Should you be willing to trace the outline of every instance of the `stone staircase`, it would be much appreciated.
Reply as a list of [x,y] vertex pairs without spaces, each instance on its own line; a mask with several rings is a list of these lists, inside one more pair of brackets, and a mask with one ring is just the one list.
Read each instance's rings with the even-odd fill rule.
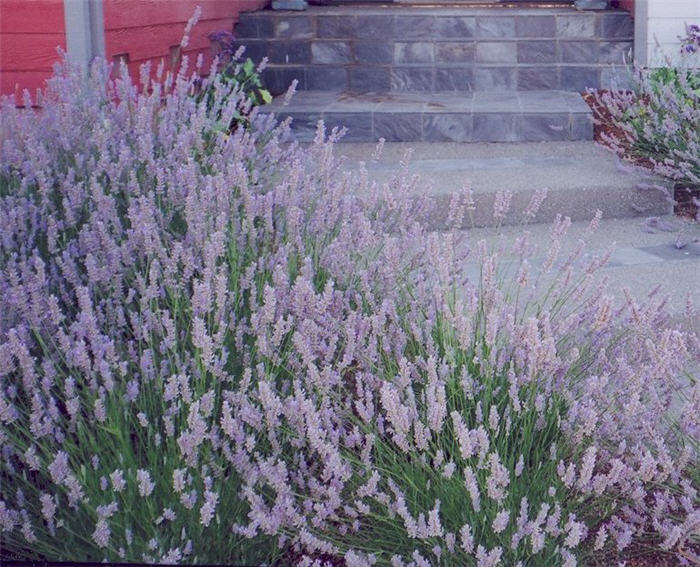
[[294,79],[299,92],[288,107],[276,102],[269,109],[294,118],[294,129],[301,141],[312,137],[316,122],[322,118],[328,126],[343,125],[348,128],[347,141],[375,141],[381,137],[393,141],[532,141],[592,139],[591,112],[578,94],[588,87],[609,87],[624,78],[623,61],[632,48],[633,24],[627,11],[580,12],[568,7],[532,8],[478,8],[463,6],[358,5],[352,6],[314,7],[302,12],[264,11],[243,14],[233,33],[255,61],[267,56],[269,63],[262,79],[274,95],[284,92]]

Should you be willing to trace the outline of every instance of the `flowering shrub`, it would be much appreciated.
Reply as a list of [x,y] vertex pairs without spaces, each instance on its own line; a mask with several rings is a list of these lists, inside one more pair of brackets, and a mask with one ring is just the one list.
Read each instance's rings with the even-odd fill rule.
[[[288,142],[288,126],[252,109],[248,127],[222,134],[219,124],[232,118],[242,97],[214,76],[209,105],[192,96],[197,80],[184,73],[152,83],[145,68],[140,90],[124,74],[112,82],[104,65],[96,63],[87,82],[77,70],[65,67],[53,78],[41,112],[22,111],[5,101],[1,116],[4,140],[0,176],[0,435],[0,531],[5,557],[97,561],[319,564],[344,560],[346,565],[572,565],[595,554],[614,554],[639,544],[682,554],[691,553],[700,529],[698,450],[700,388],[684,400],[678,390],[694,379],[683,373],[697,340],[671,325],[660,298],[614,305],[597,273],[607,258],[584,259],[583,244],[569,256],[560,252],[569,219],[557,219],[545,263],[535,269],[527,235],[489,250],[485,243],[462,242],[457,233],[428,234],[418,221],[430,205],[397,197],[414,181],[401,172],[384,188],[369,182],[366,170],[345,173],[333,155],[334,132],[304,149]],[[468,191],[454,199],[452,225],[473,206]],[[461,272],[466,258],[478,259],[482,268],[477,282]],[[504,279],[500,258],[509,255],[518,277]],[[503,216],[510,196],[502,193],[493,214]]]

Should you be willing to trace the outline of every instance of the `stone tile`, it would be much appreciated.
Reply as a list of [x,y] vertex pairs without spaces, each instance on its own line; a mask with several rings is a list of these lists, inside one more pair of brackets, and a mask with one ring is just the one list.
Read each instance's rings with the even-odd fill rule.
[[311,45],[312,62],[318,64],[343,64],[352,62],[352,56],[350,42],[334,41],[313,41]]
[[583,63],[594,64],[598,59],[598,43],[595,41],[559,41],[559,57],[561,62],[568,63]]
[[423,140],[433,142],[468,142],[472,140],[473,128],[473,118],[471,114],[423,114]]
[[575,96],[585,104],[579,94],[575,93],[554,92],[548,91],[541,92],[531,91],[519,92],[519,98],[523,114],[542,114],[550,112],[567,114],[572,112],[570,98]]
[[589,114],[573,114],[571,121],[571,129],[570,140],[593,140],[594,130],[593,117]]
[[317,18],[317,37],[327,39],[349,39],[353,38],[355,29],[355,23],[354,18],[345,16],[335,16],[319,15]]
[[653,263],[660,263],[664,261],[664,257],[656,253],[662,249],[671,249],[672,247],[660,246],[662,247],[647,247],[643,248],[625,247],[619,247],[614,250],[610,258],[611,263],[614,263],[619,266],[634,265]]
[[424,114],[442,114],[446,113],[467,114],[471,115],[473,108],[473,102],[475,93],[470,91],[462,93],[450,93],[442,92],[429,95],[423,99],[426,101],[423,111]]
[[589,88],[598,88],[599,82],[598,69],[594,67],[572,67],[566,66],[561,68],[561,79],[560,85],[563,90],[578,92],[582,92]]
[[241,14],[238,22],[234,26],[234,33],[236,38],[238,39],[259,38],[258,29],[258,18],[249,16],[245,14]]
[[449,17],[437,17],[435,21],[435,36],[441,39],[456,38],[469,38],[474,37],[476,30],[476,19],[473,17],[451,16]]
[[245,47],[244,58],[251,58],[253,61],[258,62],[268,55],[269,48],[268,47],[268,40],[245,40],[234,44],[236,49],[241,46]]
[[473,90],[474,80],[474,72],[473,68],[437,68],[435,71],[435,86],[434,90],[437,92],[467,92]]
[[556,43],[551,40],[538,41],[536,40],[528,41],[517,41],[517,59],[518,63],[548,63],[556,61]]
[[634,36],[634,24],[630,15],[625,11],[620,13],[600,13],[599,27],[600,38],[610,38],[631,40]]
[[355,61],[358,63],[373,64],[389,64],[393,62],[394,52],[393,44],[387,41],[381,41],[358,40],[354,42]]
[[556,17],[556,36],[562,38],[594,38],[596,34],[595,15],[582,15],[560,15]]
[[392,68],[391,73],[391,90],[396,91],[408,91],[431,92],[433,89],[433,77],[434,73],[432,68],[415,67],[404,67],[400,68]]
[[312,20],[305,16],[293,16],[285,17],[275,17],[274,28],[274,36],[278,38],[301,39],[311,39],[314,35],[314,30]]
[[636,86],[636,80],[633,67],[629,66],[617,65],[619,66],[602,67],[600,70],[600,88],[619,90],[633,90]]
[[374,15],[368,16],[330,16],[320,15],[318,18],[318,38],[344,39],[348,40],[358,38],[362,39],[367,38],[371,39],[380,37],[389,38],[393,36],[394,20],[393,16]]
[[486,16],[478,16],[476,23],[476,36],[480,38],[495,38],[502,39],[515,37],[515,19],[512,17],[506,17],[500,16],[496,17]]
[[673,245],[659,245],[639,248],[638,251],[655,257],[662,261],[685,260],[698,260],[700,257],[700,246],[696,243],[691,243],[682,248],[677,248]]
[[516,69],[507,67],[495,67],[491,68],[476,68],[474,72],[474,89],[479,91],[488,90],[515,90],[516,86]]
[[513,63],[517,62],[517,50],[515,42],[479,42],[476,46],[476,52],[475,59],[477,63]]
[[438,64],[443,63],[460,63],[469,64],[473,63],[475,56],[475,44],[464,42],[441,42],[435,44],[435,60]]
[[377,38],[388,39],[394,36],[395,30],[395,17],[387,15],[374,15],[368,15],[358,16],[355,18],[356,28],[353,38],[364,39],[379,39]]
[[366,112],[370,113],[375,111],[382,103],[384,97],[376,93],[355,93],[346,92],[342,93],[334,93],[335,98],[326,108],[326,112],[331,113],[349,113]]
[[384,138],[387,142],[404,141],[418,141],[422,140],[422,125],[421,114],[415,113],[389,113],[375,112],[373,117],[374,123],[374,129],[373,131],[375,139]]
[[295,78],[298,81],[297,90],[304,90],[307,88],[305,67],[281,67],[269,66],[262,72],[262,82],[273,95],[285,93]]
[[311,141],[314,139],[317,129],[318,121],[322,119],[321,115],[317,113],[297,113],[285,115],[281,113],[279,117],[291,116],[292,120],[291,129],[294,134],[295,139],[299,141]]
[[431,16],[398,16],[395,18],[394,31],[394,37],[398,39],[431,39],[435,36],[436,22],[436,18]]
[[570,133],[570,115],[567,113],[549,113],[545,114],[525,114],[520,117],[520,139],[523,141],[564,141],[569,139]]
[[337,90],[342,91],[347,89],[349,85],[347,70],[341,67],[321,66],[309,66],[306,70],[306,88],[310,90]]
[[372,123],[372,114],[364,112],[356,113],[325,113],[323,118],[328,131],[335,127],[343,127],[347,128],[347,133],[342,139],[345,141],[369,141],[373,140]]
[[554,16],[542,16],[528,15],[528,16],[516,18],[515,36],[519,37],[527,37],[554,38],[556,27]]
[[496,142],[518,141],[518,116],[514,114],[497,114],[475,114],[473,117],[473,141]]
[[390,67],[357,67],[350,69],[350,90],[354,92],[382,92],[389,91],[391,87]]
[[270,38],[274,37],[275,33],[275,25],[274,21],[272,17],[268,15],[257,17],[258,37],[261,38]]
[[283,103],[283,97],[278,97],[268,106],[277,111],[283,113],[292,113],[296,114],[298,112],[320,114],[330,107],[338,99],[338,93],[329,91],[298,91],[293,97],[289,105],[285,106]]
[[299,64],[310,63],[311,59],[311,50],[309,42],[294,40],[296,41],[268,41],[268,50],[267,55],[269,58],[270,63],[291,64]]
[[427,42],[409,42],[411,43],[396,42],[394,45],[394,64],[432,63],[435,59],[434,44]]
[[421,114],[426,104],[426,94],[422,93],[389,93],[382,96],[382,100],[374,111],[378,113],[392,113],[396,114],[401,113]]
[[522,67],[517,69],[517,88],[520,90],[551,90],[559,88],[559,75],[556,67],[551,66],[549,67],[526,68]]
[[624,41],[618,42],[610,42],[604,41],[600,43],[598,60],[602,63],[610,63],[619,65],[631,63],[633,59],[632,57],[633,43]]
[[474,113],[510,113],[521,114],[520,93],[512,91],[508,92],[483,92],[479,91],[474,93],[472,109]]

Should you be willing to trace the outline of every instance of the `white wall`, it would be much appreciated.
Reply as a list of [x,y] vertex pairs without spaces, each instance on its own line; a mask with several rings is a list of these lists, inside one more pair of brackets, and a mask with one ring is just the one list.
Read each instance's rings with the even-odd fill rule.
[[[635,7],[635,60],[638,64],[646,66],[660,66],[668,64],[669,60],[676,64],[689,63],[688,58],[680,58],[680,36],[685,36],[685,25],[700,24],[700,0],[636,0]],[[700,58],[694,57],[695,64],[700,64]]]

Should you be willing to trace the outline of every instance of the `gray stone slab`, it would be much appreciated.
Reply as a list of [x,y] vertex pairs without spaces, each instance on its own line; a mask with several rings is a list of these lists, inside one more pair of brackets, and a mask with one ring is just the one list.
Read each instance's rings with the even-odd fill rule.
[[279,16],[274,19],[274,35],[278,38],[301,39],[311,39],[314,35],[313,23],[311,19],[303,15],[296,16]]
[[467,16],[438,17],[435,19],[435,36],[441,39],[457,38],[461,39],[474,37],[476,30],[476,18]]
[[559,41],[559,61],[566,63],[595,63],[598,59],[598,41]]
[[570,39],[573,38],[594,38],[596,34],[596,16],[592,14],[588,15],[580,14],[574,15],[559,15],[556,19],[556,33],[557,37]]
[[601,63],[608,63],[620,65],[625,64],[630,64],[633,60],[633,43],[625,41],[602,41],[600,43],[598,59]]
[[563,66],[561,69],[561,89],[578,92],[583,92],[588,88],[597,88],[599,85],[599,70],[595,67],[571,66]]
[[361,113],[325,113],[323,118],[328,130],[334,127],[343,127],[347,128],[347,132],[343,140],[348,141],[365,141],[374,139],[372,125],[372,115],[368,113],[359,112]]
[[532,15],[527,17],[522,17],[516,18],[516,24],[515,35],[518,37],[554,38],[556,29],[555,16],[544,16]]
[[[695,260],[700,259],[700,243],[696,242],[691,242],[680,248],[672,244],[649,246],[640,248],[639,252],[648,254],[662,261]],[[698,267],[698,278],[700,278],[700,267]]]
[[267,55],[271,63],[286,64],[303,64],[311,62],[311,48],[309,42],[301,40],[284,40],[282,41],[271,41],[267,42]]
[[600,88],[619,90],[633,90],[637,84],[634,70],[632,66],[615,65],[615,66],[602,67],[600,71]]
[[350,42],[338,41],[314,41],[311,45],[311,50],[312,62],[316,64],[344,64],[352,62],[352,55]]
[[625,11],[620,11],[616,12],[608,12],[600,14],[599,23],[599,33],[601,38],[610,38],[631,40],[634,36],[634,23],[629,13]]
[[472,139],[475,141],[496,142],[506,142],[518,140],[518,116],[514,114],[475,114],[473,117],[473,135]]
[[570,135],[570,115],[567,113],[548,113],[546,114],[525,114],[520,117],[520,134],[519,139],[523,141],[564,141],[569,139]]
[[363,39],[392,38],[394,31],[394,17],[386,15],[362,15],[358,16],[319,16],[317,20],[318,32],[318,37],[322,38],[337,39]]
[[610,258],[610,263],[619,266],[633,265],[664,262],[664,258],[639,248],[627,246],[614,249]]
[[594,132],[594,124],[592,115],[580,114],[572,114],[571,121],[571,140],[593,140]]
[[434,44],[431,42],[394,42],[394,63],[398,65],[407,64],[425,64],[434,62],[435,56]]
[[407,97],[400,96],[404,93],[388,93],[376,108],[375,112],[388,114],[392,113],[396,114],[401,113],[418,114],[422,113],[426,104],[424,96],[406,93]]
[[394,31],[394,37],[398,39],[427,39],[435,37],[436,25],[437,27],[436,17],[432,16],[408,16],[400,15],[395,18]]
[[527,41],[517,41],[517,63],[550,63],[556,61],[556,42],[551,40],[531,40]]
[[[296,113],[292,115],[287,115],[292,117],[291,129],[296,139],[300,141],[311,141],[314,139],[319,121],[323,117],[318,113]],[[281,113],[280,117],[284,117],[285,115]]]
[[559,88],[559,75],[557,67],[521,67],[517,69],[517,89],[526,91],[533,90],[537,91],[544,90],[551,90]]
[[258,17],[252,17],[244,13],[240,15],[239,20],[234,26],[234,33],[236,38],[238,39],[259,38],[258,27]]
[[407,113],[388,113],[378,112],[374,114],[374,136],[376,139],[383,138],[388,142],[399,141],[418,141],[422,139],[422,123],[421,114]]
[[480,38],[495,38],[502,39],[515,37],[515,18],[504,16],[487,16],[489,17],[479,16],[476,22],[476,36]]
[[308,3],[304,0],[272,0],[271,6],[273,10],[283,10],[302,11],[308,9]]
[[262,72],[262,80],[268,90],[274,95],[285,93],[293,81],[297,79],[297,90],[304,90],[307,88],[306,77],[306,67],[291,67],[287,66],[281,67],[270,65]]
[[237,49],[241,46],[245,47],[244,58],[250,58],[256,62],[260,62],[264,57],[268,56],[268,41],[264,40],[247,40],[239,42],[235,42],[235,48]]
[[520,99],[520,94],[516,91],[508,92],[475,92],[473,96],[473,104],[472,108],[474,113],[513,113],[520,114],[522,110]]
[[354,49],[355,61],[360,64],[389,64],[393,62],[394,52],[393,43],[386,41],[378,40],[374,41],[368,40],[356,40],[354,43]]
[[517,62],[517,46],[515,42],[478,42],[476,46],[475,62],[480,63],[513,63]]
[[434,80],[434,69],[422,67],[396,67],[391,69],[391,91],[431,92],[433,90]]
[[468,142],[472,140],[473,124],[473,118],[471,114],[423,114],[423,140],[431,142]]
[[517,82],[516,69],[509,67],[481,67],[474,70],[474,90],[481,91],[487,90],[491,91],[506,90],[515,90],[517,86]]
[[349,70],[350,77],[349,84],[350,90],[356,92],[376,92],[389,91],[391,87],[390,67],[356,67]]
[[334,99],[326,108],[324,112],[331,113],[355,113],[364,112],[371,113],[378,109],[384,99],[384,95],[377,93],[353,93],[348,92],[344,93],[334,93]]
[[435,92],[467,92],[473,90],[474,82],[474,70],[470,67],[465,68],[437,68],[435,71]]
[[324,65],[322,66],[310,66],[306,68],[306,88],[310,90],[343,91],[349,87],[348,71],[345,68]]
[[461,114],[471,114],[473,110],[473,102],[475,93],[471,92],[459,94],[440,92],[425,97],[425,104],[423,110],[424,114],[448,114],[452,113]]
[[435,61],[439,64],[451,63],[470,64],[474,63],[475,53],[475,43],[469,42],[440,42],[435,44]]

